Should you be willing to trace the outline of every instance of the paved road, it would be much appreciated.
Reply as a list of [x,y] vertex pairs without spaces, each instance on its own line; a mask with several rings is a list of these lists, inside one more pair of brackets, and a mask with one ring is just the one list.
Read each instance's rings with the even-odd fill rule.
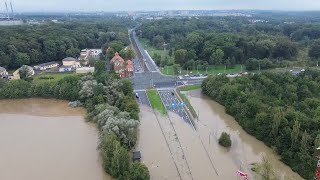
[[172,95],[173,90],[158,90],[158,92],[161,98],[164,105],[165,105],[166,109],[173,112],[177,114],[181,117],[182,117],[185,122],[190,124],[191,126],[191,120],[184,107],[182,106],[180,106],[181,100],[180,102],[176,96],[177,95]]
[[151,106],[151,105],[148,98],[145,90],[140,90],[142,91],[135,91],[135,93],[137,93],[139,97],[140,98],[136,98],[136,99],[138,102],[140,104],[148,106],[152,107]]

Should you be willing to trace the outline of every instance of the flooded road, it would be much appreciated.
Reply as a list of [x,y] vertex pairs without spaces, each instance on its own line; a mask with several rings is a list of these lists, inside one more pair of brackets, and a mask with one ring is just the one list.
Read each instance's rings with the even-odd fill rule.
[[[273,167],[280,176],[281,177],[287,179],[292,179],[297,180],[302,179],[298,174],[293,172],[290,168],[280,161],[278,156],[268,147],[260,141],[245,132],[232,116],[225,113],[224,107],[206,97],[201,94],[200,90],[188,92],[187,94],[193,107],[194,107],[195,111],[199,113],[199,120],[196,124],[198,133],[205,149],[208,151],[213,163],[219,174],[219,177],[214,179],[237,179],[235,171],[240,169],[250,174],[249,179],[256,179],[250,169],[250,164],[260,162],[262,156],[267,156]],[[223,131],[224,131],[230,134],[232,142],[232,147],[228,150],[222,147],[218,143],[218,138]]]
[[80,108],[77,109],[69,108],[66,101],[42,99],[25,99],[21,100],[0,100],[0,108],[0,180],[56,180],[60,179],[77,180],[110,180],[111,178],[103,171],[99,154],[97,150],[98,136],[98,131],[95,126],[84,121],[84,110]]

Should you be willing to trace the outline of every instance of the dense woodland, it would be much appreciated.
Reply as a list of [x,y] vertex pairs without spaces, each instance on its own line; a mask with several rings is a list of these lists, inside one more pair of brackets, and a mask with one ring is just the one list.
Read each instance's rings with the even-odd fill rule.
[[148,39],[155,48],[162,49],[165,47],[169,50],[169,55],[174,57],[175,63],[179,64],[186,69],[198,66],[204,68],[208,65],[225,65],[229,67],[235,64],[246,64],[247,70],[257,70],[260,64],[260,69],[265,69],[277,67],[298,66],[315,66],[320,58],[320,21],[315,17],[316,22],[312,21],[313,16],[309,17],[298,16],[288,17],[281,17],[274,19],[271,17],[261,16],[263,17],[216,17],[165,19],[156,21],[144,22],[138,31],[140,37]]
[[202,87],[203,92],[226,107],[226,111],[233,116],[245,130],[274,149],[277,153],[281,155],[282,161],[289,165],[293,170],[297,172],[303,177],[307,179],[313,179],[316,164],[316,160],[314,156],[315,148],[320,146],[320,71],[314,70],[306,70],[306,72],[296,77],[289,73],[279,74],[269,72],[242,77],[231,80],[224,76],[209,77],[203,82]]
[[78,57],[81,49],[88,48],[96,48],[105,50],[109,47],[112,47],[113,51],[120,51],[124,46],[129,44],[127,27],[134,23],[125,19],[115,18],[113,20],[99,21],[74,21],[62,23],[48,23],[41,25],[9,26],[1,27],[0,30],[1,37],[0,42],[0,66],[11,69],[15,69],[23,65],[31,65],[53,61],[60,61],[66,57]]

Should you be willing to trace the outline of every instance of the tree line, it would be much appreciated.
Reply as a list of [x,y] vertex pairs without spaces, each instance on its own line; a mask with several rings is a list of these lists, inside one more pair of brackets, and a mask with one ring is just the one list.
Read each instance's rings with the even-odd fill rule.
[[244,77],[237,77],[233,81],[224,76],[211,76],[205,80],[202,85],[202,92],[226,107],[226,112],[232,115],[247,132],[262,141],[273,149],[281,156],[281,160],[306,179],[313,179],[314,172],[316,167],[315,151],[320,145],[320,71],[307,69],[303,74],[296,76],[289,73],[273,73],[269,72],[251,75]]
[[[78,100],[83,104],[87,111],[86,120],[96,123],[101,133],[100,138],[100,143],[99,147],[102,157],[104,170],[113,177],[119,179],[146,180],[150,179],[148,168],[143,163],[131,163],[131,152],[137,141],[137,137],[139,121],[139,107],[135,99],[131,82],[126,79],[119,79],[117,75],[113,72],[107,74],[104,68],[100,68],[98,67],[93,75],[77,76],[68,76],[58,81],[48,81],[35,83],[23,80],[5,81],[0,79],[0,99],[27,98],[31,97],[54,98],[72,101]],[[103,61],[100,61],[102,65],[104,67],[105,65]]]
[[168,19],[148,22],[144,22],[137,32],[141,37],[149,40],[153,46],[159,49],[165,48],[169,49],[169,54],[174,57],[175,63],[180,65],[185,69],[191,69],[196,66],[200,65],[205,68],[208,65],[224,65],[230,67],[236,64],[246,64],[249,70],[256,70],[260,67],[262,69],[277,67],[285,67],[291,65],[301,65],[301,61],[307,61],[306,65],[315,65],[319,60],[320,56],[319,52],[320,48],[320,24],[318,21],[310,23],[309,18],[302,21],[300,17],[293,19],[293,23],[289,22],[285,22],[285,18],[280,21],[271,19],[260,22],[254,23],[255,17],[202,17],[204,18]]
[[116,51],[120,51],[124,46],[129,44],[127,29],[127,25],[131,24],[119,18],[118,20],[94,21],[74,21],[61,23],[57,24],[53,23],[48,23],[41,25],[9,26],[0,27],[1,40],[0,38],[0,66],[11,69],[15,69],[23,65],[31,65],[53,61],[60,61],[66,57],[78,57],[81,49],[88,48],[101,48],[105,51],[108,47],[112,47]]

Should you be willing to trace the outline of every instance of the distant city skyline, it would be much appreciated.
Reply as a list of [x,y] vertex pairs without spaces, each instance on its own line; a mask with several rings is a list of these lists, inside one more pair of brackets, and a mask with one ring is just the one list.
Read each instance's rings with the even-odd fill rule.
[[[273,10],[296,11],[316,10],[320,10],[320,0],[270,0],[266,1],[254,0],[113,0],[115,1],[107,0],[79,0],[75,1],[59,0],[11,0],[15,12],[90,12],[103,11],[107,12],[126,11],[150,11],[173,10],[228,10],[237,9],[260,10]],[[5,0],[0,0],[0,12],[5,12]],[[7,0],[8,4],[11,2]]]

